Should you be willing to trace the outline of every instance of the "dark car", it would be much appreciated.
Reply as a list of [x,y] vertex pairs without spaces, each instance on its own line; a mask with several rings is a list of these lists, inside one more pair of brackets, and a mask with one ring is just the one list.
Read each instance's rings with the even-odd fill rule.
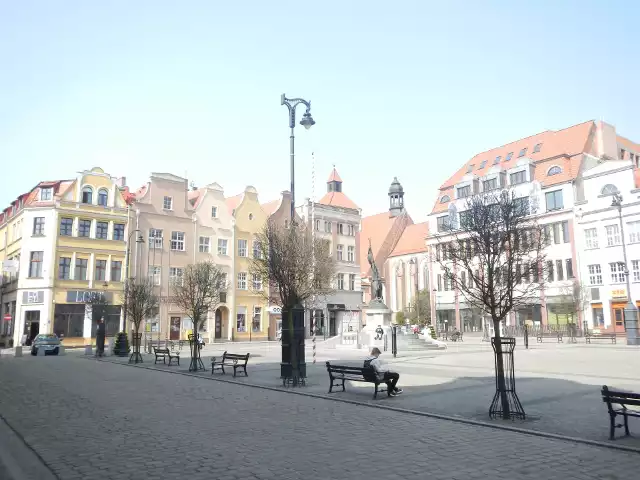
[[38,334],[33,341],[31,348],[31,355],[37,355],[39,349],[43,349],[45,355],[58,355],[60,350],[60,341],[56,334]]

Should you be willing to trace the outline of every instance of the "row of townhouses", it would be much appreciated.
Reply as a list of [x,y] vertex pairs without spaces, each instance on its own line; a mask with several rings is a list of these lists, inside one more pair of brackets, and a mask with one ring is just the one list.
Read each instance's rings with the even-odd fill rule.
[[[363,309],[370,300],[371,269],[366,255],[370,247],[383,281],[383,299],[392,312],[410,312],[420,291],[430,297],[432,319],[439,330],[456,328],[469,332],[482,332],[488,326],[482,312],[472,307],[459,292],[453,290],[440,269],[441,245],[449,240],[470,195],[507,189],[514,192],[545,227],[551,240],[546,252],[549,276],[539,301],[512,314],[506,324],[516,326],[528,323],[553,326],[575,323],[601,328],[623,329],[622,310],[629,298],[640,306],[640,146],[617,134],[614,127],[603,122],[589,121],[563,130],[546,131],[479,154],[460,167],[442,186],[426,222],[415,223],[405,206],[404,189],[395,177],[385,194],[390,205],[386,211],[363,217],[360,208],[343,192],[343,182],[335,168],[328,177],[326,194],[317,202],[307,199],[295,209],[296,219],[330,242],[336,264],[335,293],[308,306],[306,333],[336,338],[359,331],[365,320]],[[189,187],[187,179],[164,173],[154,173],[141,189],[130,191],[124,178],[114,178],[97,167],[69,180],[42,182],[16,200],[0,214],[0,259],[4,270],[0,287],[0,344],[23,344],[39,332],[54,332],[65,336],[68,345],[83,344],[95,334],[96,316],[87,300],[96,294],[104,297],[109,306],[104,314],[109,336],[123,328],[122,302],[124,279],[144,275],[152,281],[161,300],[157,315],[144,325],[148,335],[161,339],[183,339],[193,329],[191,319],[168,300],[171,283],[182,276],[187,265],[204,260],[213,260],[227,275],[229,289],[209,317],[202,332],[207,340],[275,339],[281,327],[281,307],[262,293],[270,287],[248,273],[251,255],[260,254],[256,238],[268,218],[288,227],[292,202],[288,191],[272,202],[261,203],[255,188],[248,186],[243,193],[228,198],[220,185],[213,183],[201,188]],[[568,303],[567,293],[577,280],[588,294],[584,311],[577,312]],[[620,207],[612,204],[614,192],[623,196]],[[627,249],[628,265],[623,266],[623,242]],[[626,288],[626,271],[630,275],[631,291]]]

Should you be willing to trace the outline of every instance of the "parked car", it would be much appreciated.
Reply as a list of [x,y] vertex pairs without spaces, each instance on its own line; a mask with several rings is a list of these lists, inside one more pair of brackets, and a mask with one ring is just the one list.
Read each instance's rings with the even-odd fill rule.
[[58,355],[60,350],[60,339],[54,334],[38,334],[33,341],[31,347],[31,355],[37,355],[39,349],[43,349],[45,355]]

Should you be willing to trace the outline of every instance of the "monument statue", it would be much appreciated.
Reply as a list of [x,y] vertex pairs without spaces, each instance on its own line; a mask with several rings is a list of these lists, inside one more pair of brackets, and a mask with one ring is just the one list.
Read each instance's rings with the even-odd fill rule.
[[367,258],[372,270],[371,291],[371,301],[377,301],[383,303],[382,290],[382,283],[379,271],[376,265],[371,245],[371,241],[369,238],[369,245],[368,254]]

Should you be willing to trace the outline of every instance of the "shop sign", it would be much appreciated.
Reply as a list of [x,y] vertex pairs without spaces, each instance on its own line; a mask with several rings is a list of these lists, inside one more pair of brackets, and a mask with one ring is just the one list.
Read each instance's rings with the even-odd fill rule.
[[615,289],[611,291],[611,294],[612,298],[627,298],[626,289],[622,288],[619,289]]
[[280,315],[282,312],[282,308],[278,306],[269,306],[268,309],[268,313],[274,315]]
[[24,291],[23,294],[23,304],[44,304],[44,291]]
[[112,300],[112,292],[90,291],[67,291],[67,302],[72,303],[87,303],[98,300],[103,300],[108,303]]

